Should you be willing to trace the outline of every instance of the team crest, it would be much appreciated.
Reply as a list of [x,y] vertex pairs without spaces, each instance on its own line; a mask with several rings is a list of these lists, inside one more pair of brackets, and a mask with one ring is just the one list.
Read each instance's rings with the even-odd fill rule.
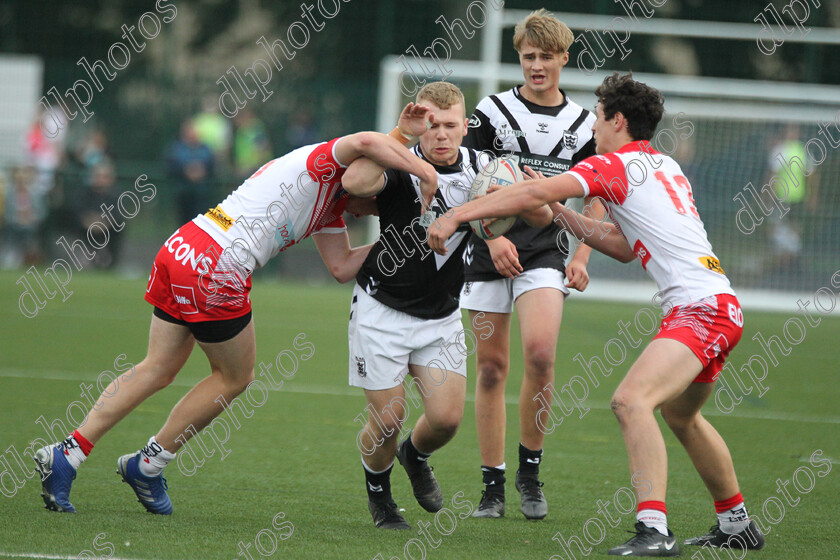
[[471,128],[477,128],[481,126],[481,122],[479,117],[474,114],[470,116],[468,123],[468,127]]
[[356,362],[357,372],[358,376],[363,378],[366,377],[366,367],[365,358],[358,356],[354,356]]
[[563,134],[563,143],[565,148],[572,150],[577,147],[578,143],[578,133],[567,130]]

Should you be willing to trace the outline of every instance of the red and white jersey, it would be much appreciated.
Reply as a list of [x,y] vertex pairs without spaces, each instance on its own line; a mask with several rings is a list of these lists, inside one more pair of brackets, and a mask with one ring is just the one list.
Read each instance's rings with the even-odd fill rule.
[[241,265],[250,271],[265,265],[269,259],[314,233],[335,233],[345,230],[345,224],[341,216],[347,199],[341,187],[341,178],[346,168],[335,159],[334,148],[338,138],[328,142],[302,147],[265,164],[215,208],[194,218],[193,222],[212,237],[222,248],[232,254]]
[[703,224],[695,207],[691,186],[675,160],[654,150],[647,140],[628,143],[616,152],[589,157],[567,171],[580,182],[587,196],[595,196],[601,199],[613,221],[626,238],[647,273],[657,283],[664,310],[694,302],[716,294],[735,294],[712,249]]

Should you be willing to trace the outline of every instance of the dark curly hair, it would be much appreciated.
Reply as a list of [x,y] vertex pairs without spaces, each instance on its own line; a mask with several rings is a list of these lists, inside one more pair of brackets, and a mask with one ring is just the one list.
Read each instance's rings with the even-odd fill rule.
[[628,123],[628,131],[633,140],[651,140],[656,128],[664,113],[664,97],[659,91],[643,83],[633,80],[632,73],[621,76],[616,72],[610,76],[606,77],[601,85],[595,90],[595,94],[602,107],[606,119],[611,119],[619,112],[623,114]]

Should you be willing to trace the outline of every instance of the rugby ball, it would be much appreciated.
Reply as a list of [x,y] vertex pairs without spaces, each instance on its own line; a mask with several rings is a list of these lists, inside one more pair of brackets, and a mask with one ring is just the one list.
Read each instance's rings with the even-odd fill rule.
[[[470,192],[470,200],[487,194],[488,189],[493,185],[499,185],[504,187],[523,180],[523,176],[515,160],[510,157],[500,157],[491,161],[475,176]],[[487,240],[492,239],[502,235],[508,231],[516,221],[516,216],[494,220],[474,220],[469,222],[472,229],[480,238]]]

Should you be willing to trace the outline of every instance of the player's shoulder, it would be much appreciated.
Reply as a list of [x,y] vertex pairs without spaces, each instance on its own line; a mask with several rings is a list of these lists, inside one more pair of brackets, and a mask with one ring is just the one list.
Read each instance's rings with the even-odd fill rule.
[[493,154],[487,151],[483,151],[464,146],[460,147],[461,154],[462,168],[466,171],[467,166],[471,167],[474,171],[478,171],[484,167],[494,158]]
[[511,89],[487,96],[481,99],[477,105],[476,110],[480,111],[489,118],[493,119],[501,114],[500,104],[508,108],[518,102],[515,92],[515,87]]
[[603,173],[606,169],[619,169],[623,170],[626,166],[626,162],[622,156],[621,158],[619,153],[613,152],[605,154],[595,154],[584,159],[573,166],[570,170],[572,172],[577,172],[585,178],[593,177]]

